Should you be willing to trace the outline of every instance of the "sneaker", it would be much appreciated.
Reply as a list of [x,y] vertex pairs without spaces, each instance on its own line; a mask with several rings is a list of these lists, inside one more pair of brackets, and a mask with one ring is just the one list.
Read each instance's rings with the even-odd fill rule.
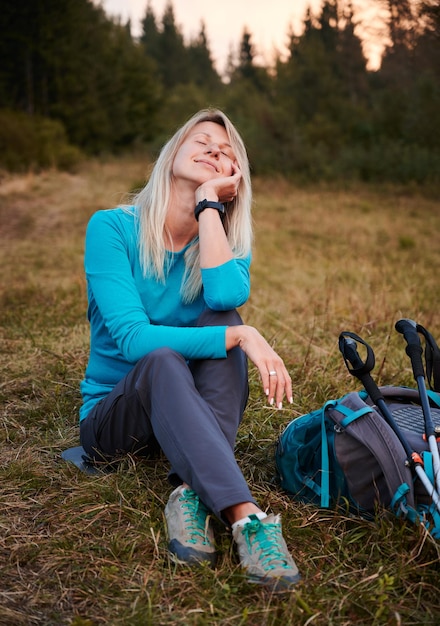
[[256,515],[252,514],[248,516],[251,521],[241,526],[236,527],[233,531],[233,537],[236,543],[241,564],[249,576],[249,582],[257,583],[271,587],[275,591],[287,590],[295,585],[301,578],[296,565],[289,552],[282,534],[280,516],[270,515],[260,521]]
[[171,493],[165,509],[169,540],[168,549],[173,560],[179,563],[194,564],[206,562],[214,566],[216,559],[213,531],[210,522],[209,511],[201,501],[195,492],[190,489],[180,486]]

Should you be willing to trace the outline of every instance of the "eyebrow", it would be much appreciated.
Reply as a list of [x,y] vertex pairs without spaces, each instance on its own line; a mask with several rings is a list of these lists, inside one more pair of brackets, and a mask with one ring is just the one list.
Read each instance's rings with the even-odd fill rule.
[[[212,139],[212,135],[209,134],[209,133],[201,131],[197,132],[196,131],[195,135],[202,135],[210,139]],[[219,145],[228,147],[232,149],[232,146],[228,143],[221,143],[223,144],[219,144]]]

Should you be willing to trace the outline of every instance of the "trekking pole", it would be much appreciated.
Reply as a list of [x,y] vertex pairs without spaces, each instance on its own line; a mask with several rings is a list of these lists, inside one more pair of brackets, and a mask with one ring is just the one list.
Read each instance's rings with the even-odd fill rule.
[[413,320],[405,319],[401,319],[395,324],[395,329],[404,336],[407,343],[406,352],[411,361],[414,377],[416,381],[419,393],[425,425],[425,433],[432,456],[436,489],[440,490],[440,457],[436,439],[435,429],[432,417],[431,409],[425,383],[425,374],[422,357],[423,351],[418,333],[420,327]]
[[[342,332],[339,337],[339,348],[342,354],[349,373],[359,379],[373,402],[378,408],[381,414],[398,438],[407,456],[406,463],[418,476],[422,484],[434,503],[440,513],[440,497],[434,486],[430,480],[423,467],[422,456],[412,449],[394,419],[378,386],[373,379],[370,373],[374,367],[375,363],[375,357],[372,348],[356,334],[348,332]],[[360,356],[357,349],[357,343],[362,344],[366,348],[367,354],[364,362]]]

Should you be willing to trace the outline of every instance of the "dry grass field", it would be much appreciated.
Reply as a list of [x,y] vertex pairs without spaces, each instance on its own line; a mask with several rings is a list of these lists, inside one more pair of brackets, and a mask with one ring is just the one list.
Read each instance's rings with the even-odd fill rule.
[[421,528],[379,515],[372,522],[298,503],[282,492],[275,480],[274,444],[289,420],[319,407],[322,403],[358,387],[345,368],[336,344],[341,330],[355,331],[368,341],[376,353],[375,379],[379,384],[414,384],[402,337],[395,332],[394,324],[401,316],[415,319],[440,340],[439,292],[440,242],[440,202],[418,189],[320,186],[295,187],[283,180],[256,180],[254,217],[256,234],[251,299],[241,312],[246,322],[257,326],[283,356],[294,381],[294,404],[279,411],[267,407],[255,371],[251,369],[251,396],[237,442],[237,457],[263,508],[282,512],[286,539],[304,577],[294,594],[275,596],[249,585],[238,567],[227,530],[217,525],[218,542],[222,555],[216,569],[177,569],[167,558],[163,508],[169,493],[166,459],[141,463],[129,458],[115,473],[89,477],[60,459],[61,450],[78,444],[79,385],[87,359],[88,333],[82,260],[84,229],[92,212],[118,204],[126,192],[142,185],[148,167],[140,158],[90,162],[73,174],[50,172],[0,178],[1,331],[0,500],[0,626],[159,626],[171,624],[237,626],[431,624],[440,623],[440,548]]

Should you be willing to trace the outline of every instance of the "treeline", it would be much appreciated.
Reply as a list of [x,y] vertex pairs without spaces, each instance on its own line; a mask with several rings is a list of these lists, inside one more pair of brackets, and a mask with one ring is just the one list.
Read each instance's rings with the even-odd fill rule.
[[171,0],[160,17],[147,2],[140,39],[133,38],[130,26],[111,19],[90,0],[3,0],[0,15],[0,167],[15,170],[49,166],[70,167],[83,155],[110,153],[144,147],[154,151],[168,134],[199,108],[217,105],[230,115],[245,137],[254,171],[260,174],[275,173],[305,179],[359,179],[369,181],[440,182],[440,8],[437,0],[377,0],[387,11],[385,48],[379,70],[370,71],[355,27],[357,22],[350,0],[324,0],[318,15],[306,10],[301,35],[286,31],[288,57],[278,57],[272,67],[258,66],[251,32],[245,29],[235,52],[230,52],[226,76],[221,77],[215,69],[204,24],[200,23],[199,36],[187,42],[176,22]]

